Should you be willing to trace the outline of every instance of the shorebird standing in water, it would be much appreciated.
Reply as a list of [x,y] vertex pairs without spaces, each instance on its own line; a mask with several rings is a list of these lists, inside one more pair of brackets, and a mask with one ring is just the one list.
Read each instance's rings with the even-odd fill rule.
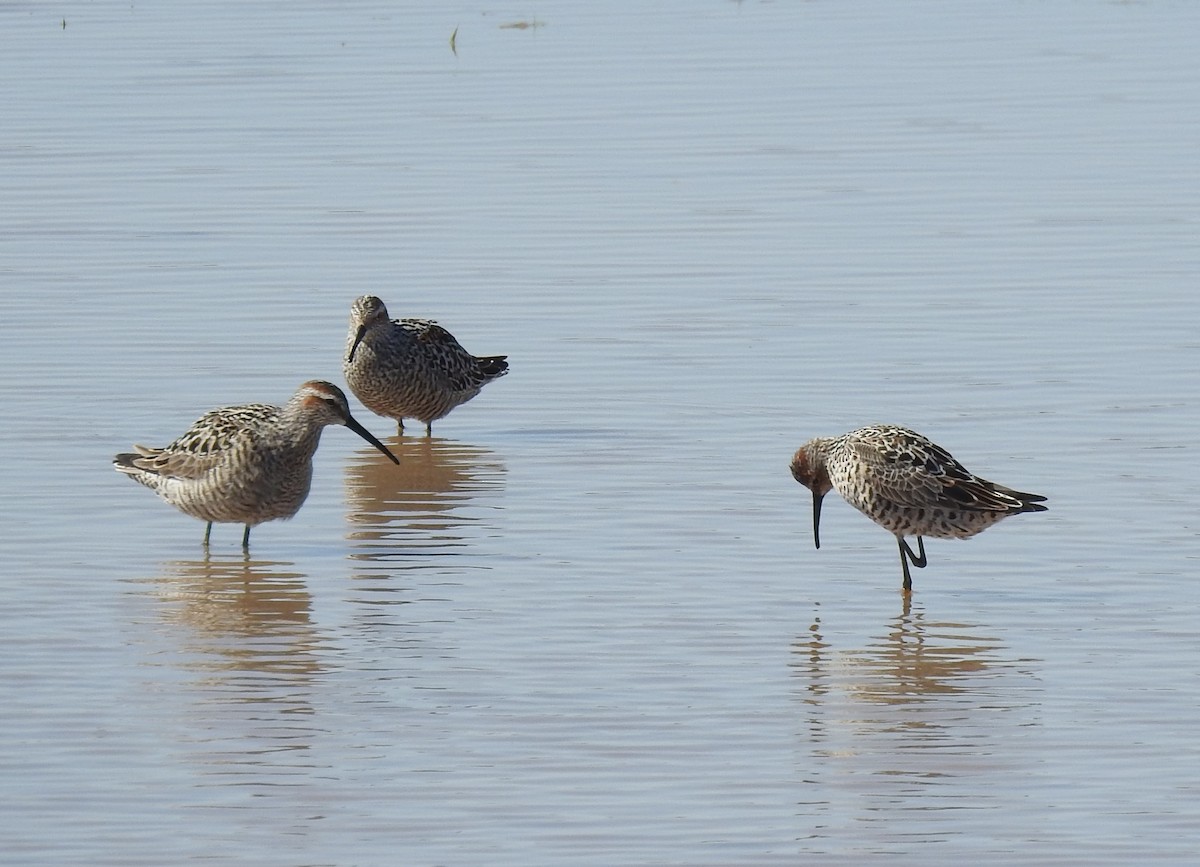
[[163,449],[134,445],[135,452],[115,455],[114,468],[157,492],[166,501],[187,514],[207,522],[203,544],[208,545],[213,522],[244,523],[243,547],[247,547],[251,527],[266,521],[294,516],[309,494],[312,476],[312,462],[324,426],[335,424],[345,425],[376,447],[394,463],[399,461],[385,446],[351,416],[345,394],[332,383],[314,380],[304,383],[284,407],[256,404],[223,407],[204,414],[180,437]]
[[467,352],[447,330],[431,320],[419,319],[390,320],[384,302],[374,296],[361,296],[353,302],[343,372],[350,389],[367,408],[379,415],[396,419],[400,434],[404,429],[403,418],[413,418],[425,423],[427,435],[431,434],[432,421],[442,418],[455,408],[476,396],[485,384],[506,374],[508,370],[506,356],[477,357]]
[[[844,499],[897,538],[903,570],[903,590],[911,591],[910,563],[919,569],[927,566],[923,537],[967,539],[1012,514],[1046,511],[1043,496],[1018,491],[990,482],[969,472],[944,449],[914,431],[895,425],[872,425],[839,436],[812,439],[797,450],[790,465],[793,478],[812,491],[814,542],[819,549],[819,522],[823,497],[834,488]],[[913,551],[903,537],[916,535],[919,553]]]

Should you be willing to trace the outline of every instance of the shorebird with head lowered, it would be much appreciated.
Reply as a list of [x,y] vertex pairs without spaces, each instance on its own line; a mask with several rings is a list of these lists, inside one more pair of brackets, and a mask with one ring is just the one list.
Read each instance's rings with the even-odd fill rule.
[[323,428],[334,424],[347,426],[397,464],[396,456],[351,416],[344,392],[329,382],[315,380],[304,383],[284,406],[253,404],[222,407],[202,415],[184,434],[166,447],[156,448],[134,445],[135,452],[118,454],[113,461],[115,469],[158,493],[161,498],[185,513],[207,522],[203,544],[208,545],[213,523],[244,523],[243,547],[247,547],[251,528],[262,522],[293,517],[307,498],[311,484],[313,459]]
[[427,436],[431,434],[432,422],[445,416],[455,408],[475,397],[486,384],[506,374],[509,366],[505,356],[476,357],[463,348],[449,331],[431,320],[410,318],[391,321],[383,301],[370,295],[357,298],[352,305],[343,372],[351,391],[371,412],[397,420],[399,432],[403,434],[405,418],[415,418],[425,424]]
[[[823,497],[834,488],[845,500],[897,538],[902,566],[904,591],[912,591],[909,564],[922,569],[927,563],[922,537],[966,539],[1007,517],[1018,513],[1046,511],[1044,496],[1016,491],[970,473],[947,451],[915,431],[895,425],[872,425],[835,437],[811,439],[796,451],[791,462],[792,477],[812,491],[814,543],[819,548],[819,524]],[[904,536],[917,536],[918,553],[909,546]]]

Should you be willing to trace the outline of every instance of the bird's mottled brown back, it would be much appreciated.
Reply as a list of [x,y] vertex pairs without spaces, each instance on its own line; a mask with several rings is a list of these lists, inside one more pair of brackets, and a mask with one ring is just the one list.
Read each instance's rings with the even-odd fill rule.
[[825,456],[830,478],[842,497],[884,528],[901,535],[959,538],[968,538],[1011,514],[1045,509],[1037,504],[1043,497],[1014,491],[972,474],[944,449],[916,432],[898,426],[874,425],[833,438]]

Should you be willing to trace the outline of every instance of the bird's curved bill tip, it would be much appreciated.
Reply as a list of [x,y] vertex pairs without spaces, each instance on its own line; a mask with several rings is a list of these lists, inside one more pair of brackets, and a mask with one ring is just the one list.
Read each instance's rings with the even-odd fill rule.
[[390,459],[393,464],[399,464],[399,460],[390,450],[390,449],[353,418],[348,418],[346,423],[349,428],[358,434],[365,440]]

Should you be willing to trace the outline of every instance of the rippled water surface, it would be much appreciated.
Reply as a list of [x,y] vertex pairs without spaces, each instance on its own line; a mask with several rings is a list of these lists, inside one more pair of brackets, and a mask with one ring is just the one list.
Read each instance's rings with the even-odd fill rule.
[[[0,4],[0,316],[3,495],[0,519],[0,862],[25,865],[726,864],[1192,864],[1200,844],[1200,651],[1195,431],[1200,427],[1199,9],[1184,3],[562,3],[526,4]],[[342,427],[325,431],[309,500],[294,520],[258,526],[245,553],[238,525],[204,529],[110,469],[111,456],[136,442],[163,446],[214,405],[284,400],[307,378],[338,381],[350,301],[371,291],[396,315],[435,317],[478,355],[508,353],[512,372],[435,426],[431,439],[352,407],[402,460],[398,468]],[[968,542],[931,541],[911,599],[903,599],[894,540],[833,496],[813,548],[809,497],[786,470],[799,443],[877,420],[916,427],[986,477],[1049,496],[1050,512],[1018,516]]]

